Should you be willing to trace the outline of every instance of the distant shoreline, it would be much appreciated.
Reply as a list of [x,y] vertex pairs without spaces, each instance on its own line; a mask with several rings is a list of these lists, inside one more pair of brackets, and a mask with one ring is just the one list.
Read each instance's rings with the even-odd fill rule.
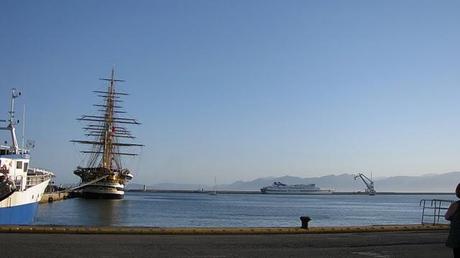
[[[133,189],[129,190],[126,190],[126,192],[138,192],[161,193],[195,193],[210,194],[215,192],[213,191],[188,190],[161,190],[149,189],[145,190],[137,189]],[[376,196],[377,195],[454,195],[454,193],[438,192],[377,192]],[[215,191],[219,194],[263,194],[259,191],[253,190],[246,191],[244,190],[238,191],[240,190],[224,190],[220,191]],[[369,195],[364,192],[334,192],[331,194],[310,194],[313,195]],[[270,195],[275,195],[273,194],[267,194]]]

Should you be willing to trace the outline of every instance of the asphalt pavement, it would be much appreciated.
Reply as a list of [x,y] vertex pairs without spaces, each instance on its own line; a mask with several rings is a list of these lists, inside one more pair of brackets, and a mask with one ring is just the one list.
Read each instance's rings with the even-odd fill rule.
[[272,234],[218,235],[146,235],[124,234],[52,234],[30,233],[0,233],[0,257],[6,257],[317,257],[321,258],[326,257],[377,257],[381,258],[400,257],[452,257],[452,250],[446,247],[444,243],[447,236],[447,231],[443,230],[435,231],[409,232],[338,233],[332,234]]

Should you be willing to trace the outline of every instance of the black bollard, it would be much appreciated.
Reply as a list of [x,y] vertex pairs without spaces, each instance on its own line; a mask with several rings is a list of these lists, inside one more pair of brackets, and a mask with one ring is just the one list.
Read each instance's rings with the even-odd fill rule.
[[302,216],[300,217],[301,223],[301,228],[306,229],[308,229],[308,222],[311,221],[311,218],[307,216]]

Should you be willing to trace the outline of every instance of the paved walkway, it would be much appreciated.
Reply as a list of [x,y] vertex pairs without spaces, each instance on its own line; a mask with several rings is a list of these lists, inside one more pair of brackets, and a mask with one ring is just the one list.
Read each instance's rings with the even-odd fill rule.
[[0,247],[1,257],[321,257],[358,257],[362,258],[371,257],[389,258],[394,257],[452,257],[451,250],[443,245],[447,236],[447,230],[424,232],[397,232],[363,233],[313,234],[244,235],[130,235],[108,234],[58,234],[0,233]]

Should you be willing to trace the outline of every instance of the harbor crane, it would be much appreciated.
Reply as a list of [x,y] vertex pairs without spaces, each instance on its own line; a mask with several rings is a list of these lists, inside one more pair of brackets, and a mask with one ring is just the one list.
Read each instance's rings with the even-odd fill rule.
[[374,182],[362,173],[358,173],[358,174],[354,176],[354,179],[360,178],[366,186],[368,188],[365,191],[370,195],[375,195],[376,192],[374,188]]

